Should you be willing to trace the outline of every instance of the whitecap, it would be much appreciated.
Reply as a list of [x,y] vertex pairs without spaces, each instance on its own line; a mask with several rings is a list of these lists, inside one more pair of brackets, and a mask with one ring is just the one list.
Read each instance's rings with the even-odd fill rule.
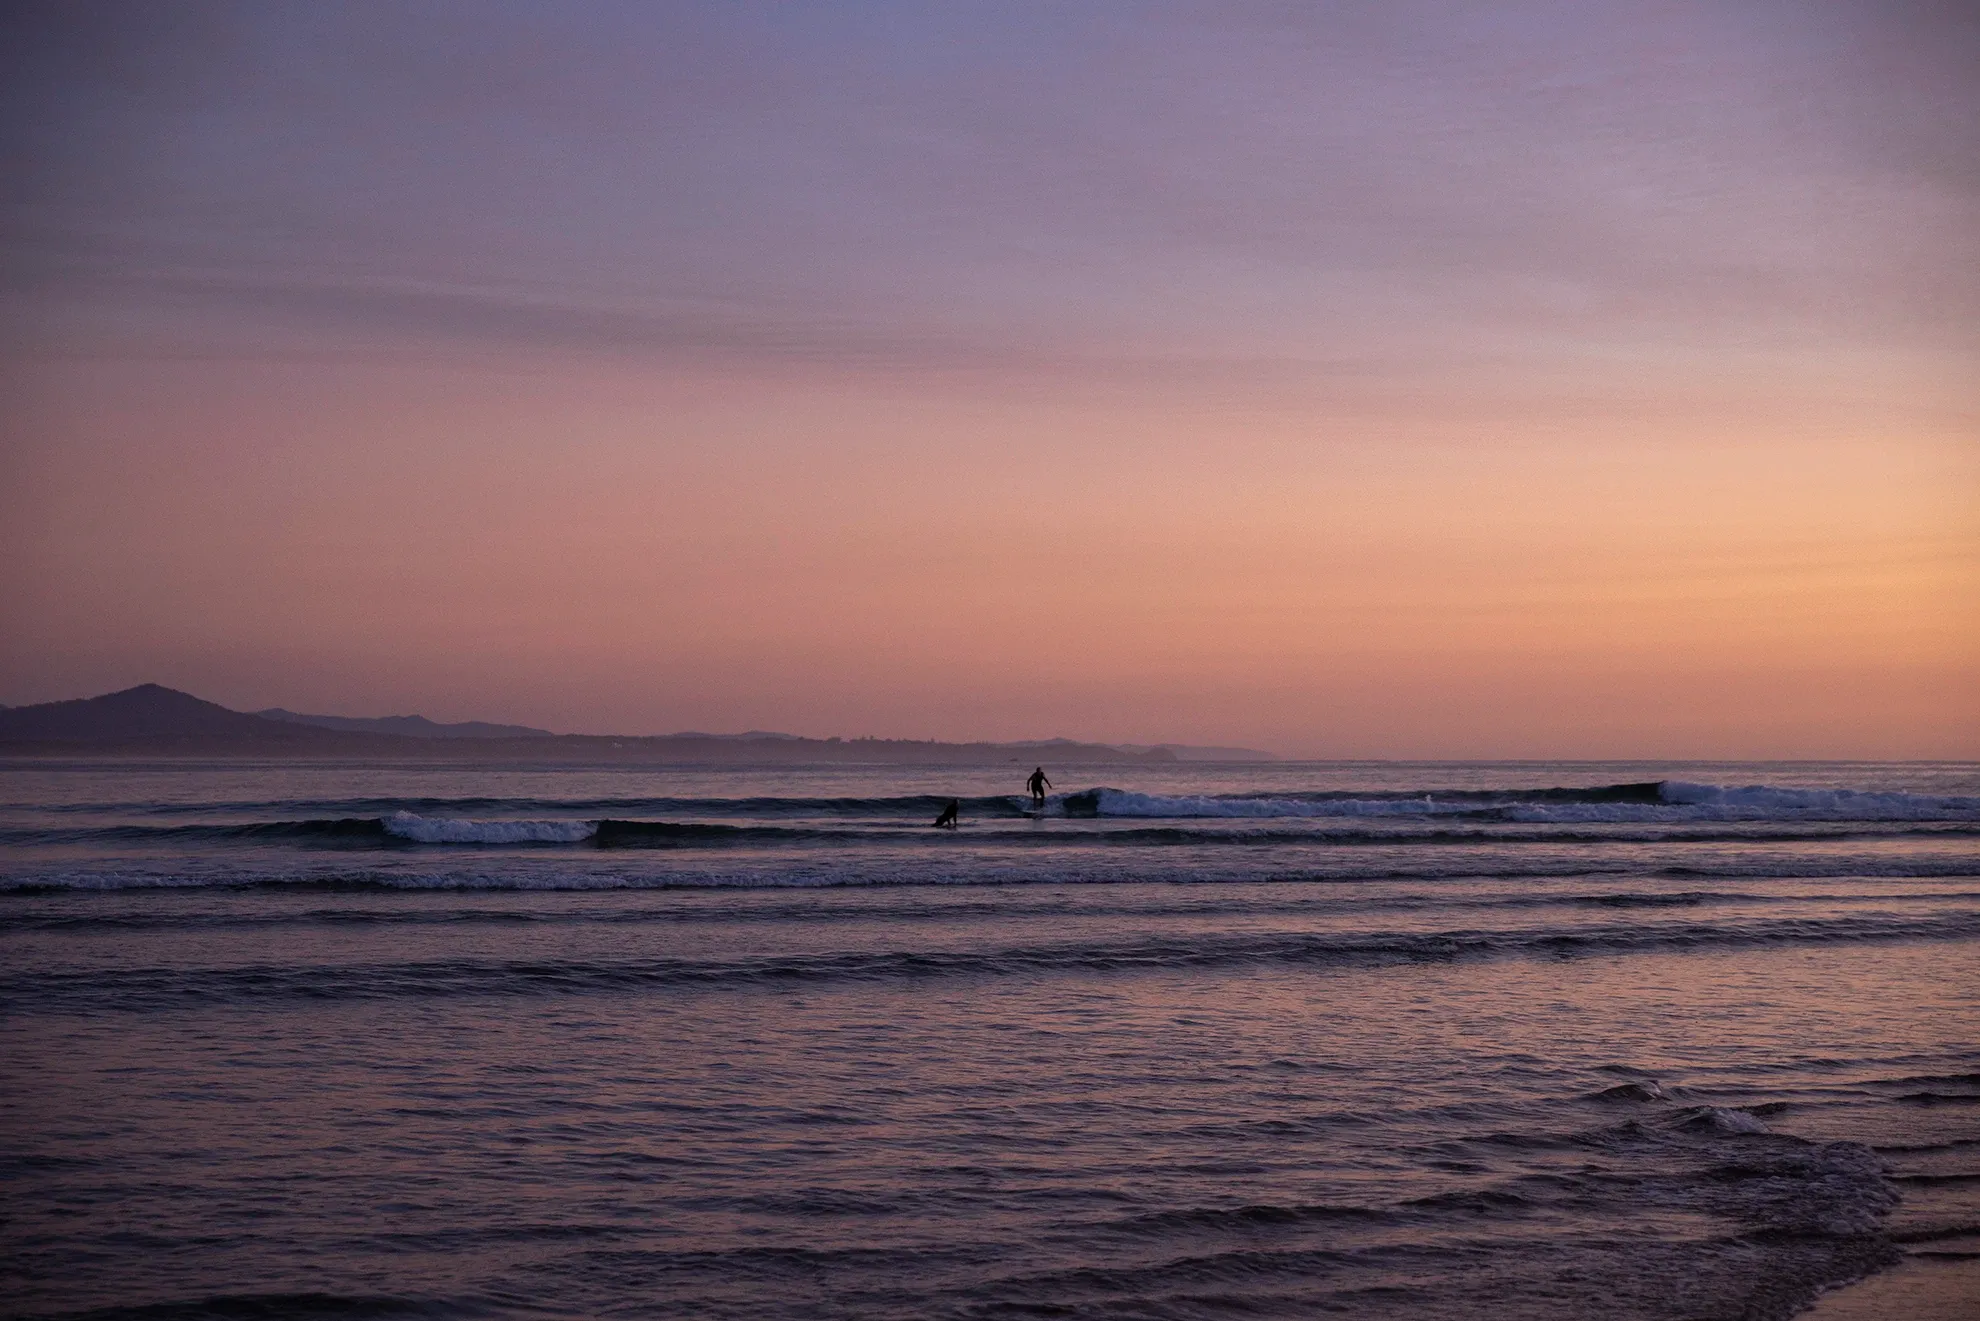
[[386,832],[394,836],[423,843],[452,844],[576,843],[590,838],[597,832],[597,821],[549,820],[479,820],[452,818],[429,818],[402,811],[383,820]]

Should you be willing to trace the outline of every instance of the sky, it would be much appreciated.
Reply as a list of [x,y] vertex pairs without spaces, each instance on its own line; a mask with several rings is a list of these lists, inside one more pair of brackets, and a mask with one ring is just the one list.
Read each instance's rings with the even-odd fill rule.
[[1960,3],[867,3],[143,3],[10,5],[0,27],[0,703],[28,704],[158,681],[234,707],[521,722],[569,732],[774,729],[817,736],[1230,743],[1313,757],[1980,757],[1980,10]]

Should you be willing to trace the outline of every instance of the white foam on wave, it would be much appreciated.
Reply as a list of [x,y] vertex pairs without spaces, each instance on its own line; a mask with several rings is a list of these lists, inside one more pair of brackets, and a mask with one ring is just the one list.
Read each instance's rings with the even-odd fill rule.
[[1431,793],[1419,798],[1309,800],[1267,797],[1164,796],[1102,787],[1092,791],[1095,811],[1102,817],[1155,818],[1420,818],[1490,813],[1505,821],[1536,824],[1667,823],[1691,821],[1748,822],[1774,820],[1871,821],[1958,821],[1980,819],[1980,797],[1923,795],[1899,792],[1863,792],[1844,789],[1791,789],[1757,785],[1738,788],[1670,781],[1660,787],[1661,802],[1520,801],[1518,791],[1508,791],[1501,803],[1473,798],[1438,802]]
[[1707,1107],[1697,1117],[1704,1126],[1721,1133],[1743,1135],[1767,1134],[1772,1131],[1764,1121],[1747,1111],[1729,1108]]
[[1107,788],[1095,790],[1097,815],[1114,817],[1179,818],[1251,818],[1427,816],[1477,812],[1476,803],[1437,804],[1428,795],[1419,799],[1347,799],[1316,801],[1292,799],[1161,796]]
[[598,823],[594,821],[551,820],[477,820],[453,818],[429,818],[401,810],[383,821],[386,832],[397,837],[424,843],[459,844],[575,843],[591,838],[597,831]]

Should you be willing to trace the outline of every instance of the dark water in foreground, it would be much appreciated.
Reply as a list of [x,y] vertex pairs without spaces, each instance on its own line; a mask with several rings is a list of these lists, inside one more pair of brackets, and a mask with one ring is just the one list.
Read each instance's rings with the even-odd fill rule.
[[[1775,1317],[1909,1249],[1980,1251],[1980,770],[1953,765],[1049,767],[1068,793],[1035,820],[1000,793],[1025,770],[613,771],[384,767],[15,765],[0,772],[0,1304],[8,1315],[904,1317]],[[926,828],[951,793],[966,803],[957,835]]]

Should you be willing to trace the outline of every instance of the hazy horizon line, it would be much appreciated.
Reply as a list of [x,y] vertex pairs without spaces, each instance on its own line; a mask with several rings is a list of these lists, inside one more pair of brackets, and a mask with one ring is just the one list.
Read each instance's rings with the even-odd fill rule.
[[333,712],[305,712],[279,705],[248,709],[236,708],[166,684],[150,681],[96,694],[28,702],[0,702],[0,710],[18,710],[116,696],[152,687],[205,702],[236,714],[259,716],[266,711],[285,710],[289,715],[360,721],[421,719],[440,727],[476,724],[530,729],[538,732],[517,737],[656,740],[680,738],[703,738],[723,741],[778,740],[825,743],[885,743],[1038,748],[1056,744],[1105,747],[1128,753],[1159,749],[1255,753],[1265,760],[1293,763],[1428,765],[1748,765],[1855,764],[1980,765],[1980,758],[1933,756],[1712,756],[1664,754],[1510,756],[1506,755],[1359,755],[1258,747],[1235,741],[1202,742],[1125,738],[1053,736],[1026,738],[915,737],[883,734],[839,735],[802,734],[756,727],[730,734],[694,728],[641,734],[622,730],[593,732],[555,730],[518,720],[478,717],[438,720],[416,711],[383,715],[348,716]]

